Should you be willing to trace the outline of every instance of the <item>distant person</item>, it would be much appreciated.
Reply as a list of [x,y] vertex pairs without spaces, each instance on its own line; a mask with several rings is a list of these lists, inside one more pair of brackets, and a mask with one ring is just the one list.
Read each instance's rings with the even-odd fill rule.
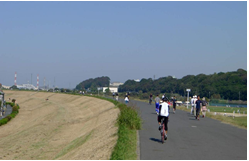
[[155,110],[158,116],[159,112],[159,107],[160,99],[158,95],[157,96],[155,99]]
[[169,115],[169,111],[170,107],[169,109],[168,99],[166,98],[164,98],[163,101],[159,107],[159,113],[158,118],[159,130],[161,130],[162,126],[161,127],[161,122],[162,118],[164,118],[165,132],[165,140],[167,140],[168,124]]
[[196,106],[197,96],[195,94],[194,98],[193,103],[194,101],[194,107],[193,112],[194,110],[194,116],[196,116]]
[[194,95],[190,102],[191,104],[191,110],[190,114],[192,115],[194,110],[194,103],[195,105],[194,99]]
[[205,117],[207,109],[206,107],[207,103],[205,100],[205,97],[203,97],[202,102],[202,109],[203,119]]
[[118,97],[119,95],[117,91],[116,95],[116,99],[118,102]]
[[201,108],[202,100],[201,102],[200,97],[199,94],[195,103],[196,105],[196,119],[200,120],[199,119],[199,115]]
[[165,98],[165,94],[163,94],[162,97],[163,100]]
[[173,104],[173,112],[175,115],[176,107],[176,100],[177,102],[175,95],[172,100]]
[[115,93],[113,91],[113,98],[114,100]]
[[128,99],[130,99],[130,92],[128,92]]
[[129,103],[129,101],[128,97],[129,96],[125,97],[124,101],[125,99],[125,103]]
[[153,96],[154,95],[150,94],[149,99],[149,104],[151,104]]

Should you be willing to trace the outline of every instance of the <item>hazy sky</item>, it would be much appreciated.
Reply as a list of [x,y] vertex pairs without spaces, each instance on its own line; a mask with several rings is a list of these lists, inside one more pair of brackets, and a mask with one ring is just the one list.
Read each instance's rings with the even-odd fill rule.
[[86,79],[104,76],[109,76],[112,81],[124,82],[129,79],[137,79],[158,77],[173,76],[180,78],[189,74],[196,75],[201,73],[208,74],[219,72],[235,71],[239,68],[247,70],[247,2],[148,2],[31,2],[8,2],[0,1],[0,8],[0,84],[9,85],[14,85],[14,73],[17,72],[17,84],[23,84],[31,80],[31,72],[33,76],[33,84],[36,85],[36,75],[40,74],[40,85],[42,85],[44,76],[53,86],[54,78],[58,87],[74,88],[77,84]]

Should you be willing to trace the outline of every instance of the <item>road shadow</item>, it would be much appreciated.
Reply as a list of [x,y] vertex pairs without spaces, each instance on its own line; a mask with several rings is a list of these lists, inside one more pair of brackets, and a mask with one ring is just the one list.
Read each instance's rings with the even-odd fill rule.
[[161,139],[154,138],[150,138],[150,140],[155,142],[162,143],[161,140]]

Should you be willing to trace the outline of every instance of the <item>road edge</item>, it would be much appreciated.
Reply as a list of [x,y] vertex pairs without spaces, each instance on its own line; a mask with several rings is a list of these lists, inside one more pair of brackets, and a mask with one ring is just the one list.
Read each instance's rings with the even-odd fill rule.
[[140,160],[140,141],[139,134],[139,130],[137,130],[137,160]]

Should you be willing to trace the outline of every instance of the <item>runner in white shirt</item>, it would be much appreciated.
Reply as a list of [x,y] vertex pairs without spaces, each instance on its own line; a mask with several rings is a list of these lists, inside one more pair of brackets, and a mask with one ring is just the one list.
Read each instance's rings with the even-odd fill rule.
[[194,116],[196,116],[196,104],[195,104],[197,100],[197,96],[195,94],[194,99]]
[[191,104],[191,110],[190,114],[193,114],[194,106],[194,95],[193,98],[192,97],[190,102]]

